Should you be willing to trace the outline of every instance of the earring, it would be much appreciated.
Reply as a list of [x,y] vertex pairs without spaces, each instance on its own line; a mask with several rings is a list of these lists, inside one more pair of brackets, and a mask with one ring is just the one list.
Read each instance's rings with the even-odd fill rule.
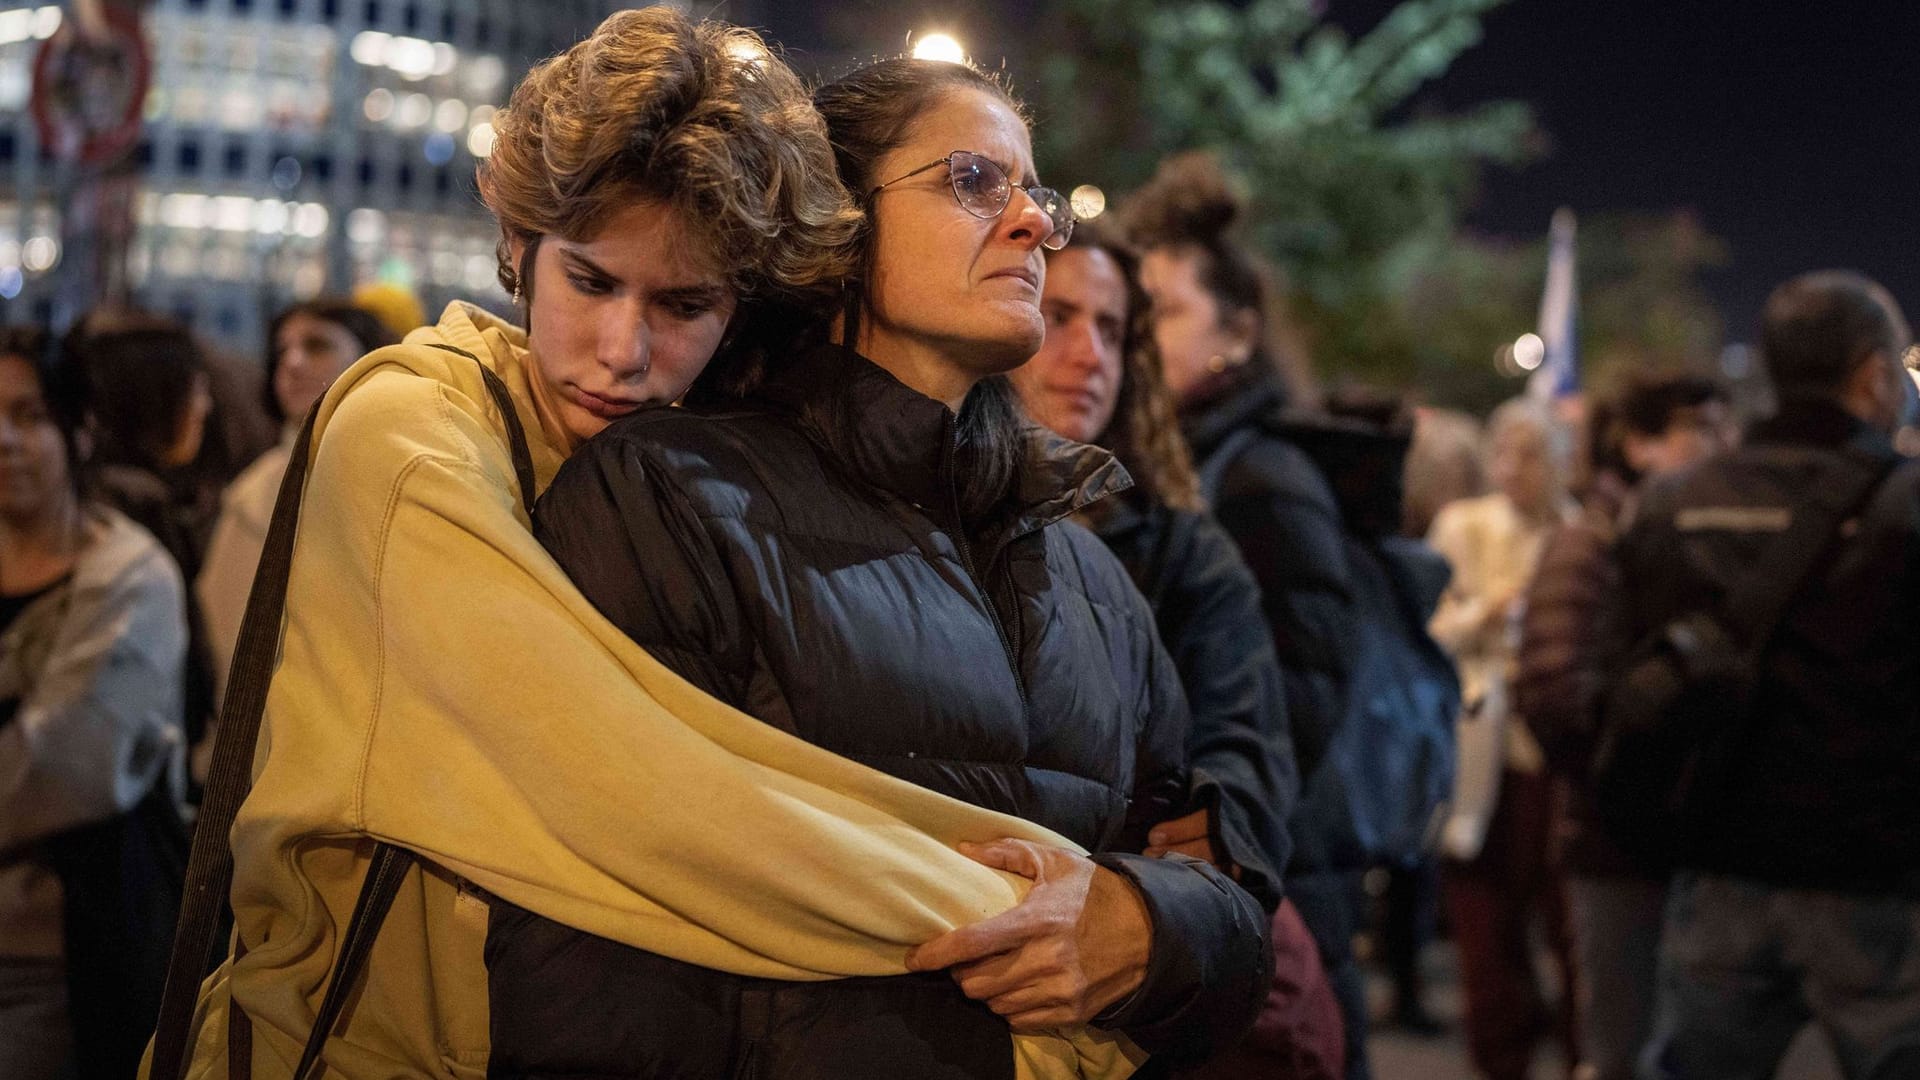
[[516,276],[511,293],[511,302],[516,305],[520,303],[522,296],[522,291],[521,284]]
[[1222,353],[1216,353],[1208,358],[1206,365],[1209,372],[1217,375],[1242,366],[1247,363],[1250,357],[1246,355],[1237,353],[1231,355]]

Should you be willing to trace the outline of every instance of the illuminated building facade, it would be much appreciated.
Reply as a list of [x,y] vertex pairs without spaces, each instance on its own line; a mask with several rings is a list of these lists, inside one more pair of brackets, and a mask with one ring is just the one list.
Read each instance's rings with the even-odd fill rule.
[[[152,69],[127,203],[133,229],[117,268],[137,305],[185,319],[210,341],[239,352],[257,353],[270,313],[291,300],[388,279],[416,289],[430,313],[455,296],[505,305],[494,274],[495,229],[474,192],[474,165],[491,147],[491,115],[529,64],[578,40],[621,2],[604,0],[155,0],[141,11]],[[64,244],[73,244],[79,222],[62,219],[74,173],[41,148],[30,108],[35,51],[61,27],[61,7],[0,2],[0,322],[63,321],[57,304]]]

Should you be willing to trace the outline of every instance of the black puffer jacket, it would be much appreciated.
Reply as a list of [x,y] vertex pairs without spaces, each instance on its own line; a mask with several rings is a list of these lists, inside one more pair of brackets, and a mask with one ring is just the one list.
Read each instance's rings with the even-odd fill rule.
[[1311,775],[1346,707],[1347,660],[1357,631],[1357,617],[1344,544],[1340,505],[1319,467],[1301,448],[1272,432],[1283,422],[1284,392],[1278,377],[1261,372],[1247,377],[1220,396],[1183,415],[1182,423],[1217,519],[1245,555],[1260,587],[1263,607],[1285,678],[1287,716],[1292,727],[1300,775]]
[[[1753,713],[1698,775],[1683,815],[1681,865],[1785,886],[1920,896],[1920,619],[1920,463],[1907,461],[1892,469],[1850,528],[1845,528],[1787,607],[1763,664]],[[1768,544],[1840,459],[1866,470],[1900,460],[1887,437],[1831,404],[1789,400],[1774,419],[1755,425],[1742,447],[1645,487],[1636,517],[1616,547],[1623,583],[1606,618],[1608,670],[1617,670],[1639,641],[1683,612],[1716,609],[1762,559]]]
[[[1034,445],[1010,510],[956,532],[953,413],[849,351],[823,347],[789,364],[751,400],[707,416],[689,409],[655,410],[615,424],[571,459],[541,503],[536,530],[570,576],[613,622],[694,684],[814,743],[925,787],[1046,825],[1098,852],[1138,852],[1146,826],[1186,810],[1185,701],[1144,602],[1098,539],[1062,519],[1127,482],[1106,453],[1031,432]],[[805,984],[753,980],[687,966],[571,930],[500,904],[488,939],[495,1075],[835,1077],[1011,1077],[1008,1028],[943,974]],[[1153,951],[1146,983],[1100,1021],[1172,1056],[1202,1053],[1244,1031],[1259,1006],[1268,972],[1265,920],[1255,900],[1198,861],[1107,854],[1100,861],[1137,884],[1153,916]]]
[[1234,542],[1209,514],[1178,510],[1134,490],[1100,504],[1092,518],[1096,532],[1118,556],[1153,609],[1161,637],[1180,674],[1193,720],[1188,745],[1195,794],[1213,812],[1214,844],[1241,868],[1240,883],[1270,910],[1278,905],[1291,846],[1285,826],[1301,789],[1284,702],[1281,674],[1261,610],[1259,587]]

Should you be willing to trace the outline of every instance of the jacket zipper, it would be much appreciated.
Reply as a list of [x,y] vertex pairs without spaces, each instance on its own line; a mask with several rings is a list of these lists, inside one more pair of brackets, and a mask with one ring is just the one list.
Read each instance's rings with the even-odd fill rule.
[[[1029,728],[1029,703],[1019,665],[1018,652],[1000,616],[989,589],[976,568],[967,536],[954,476],[955,431],[953,418],[950,412],[943,420],[943,460],[948,489],[950,514],[953,524],[953,535],[965,570],[978,591],[1007,658],[1020,703],[1023,731]],[[1008,568],[1007,575],[1011,588],[1011,572]]]

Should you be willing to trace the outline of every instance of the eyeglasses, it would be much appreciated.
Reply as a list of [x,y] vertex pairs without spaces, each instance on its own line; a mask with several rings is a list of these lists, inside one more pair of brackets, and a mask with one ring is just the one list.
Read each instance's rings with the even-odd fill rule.
[[[967,151],[954,151],[948,155],[877,186],[868,193],[869,199],[886,188],[942,165],[948,166],[952,191],[960,206],[976,217],[991,220],[1002,216],[1009,204],[1015,187],[1001,167],[980,154]],[[1040,241],[1049,251],[1065,248],[1073,230],[1075,218],[1068,200],[1054,189],[1037,185],[1022,189],[1051,220],[1052,230]]]

